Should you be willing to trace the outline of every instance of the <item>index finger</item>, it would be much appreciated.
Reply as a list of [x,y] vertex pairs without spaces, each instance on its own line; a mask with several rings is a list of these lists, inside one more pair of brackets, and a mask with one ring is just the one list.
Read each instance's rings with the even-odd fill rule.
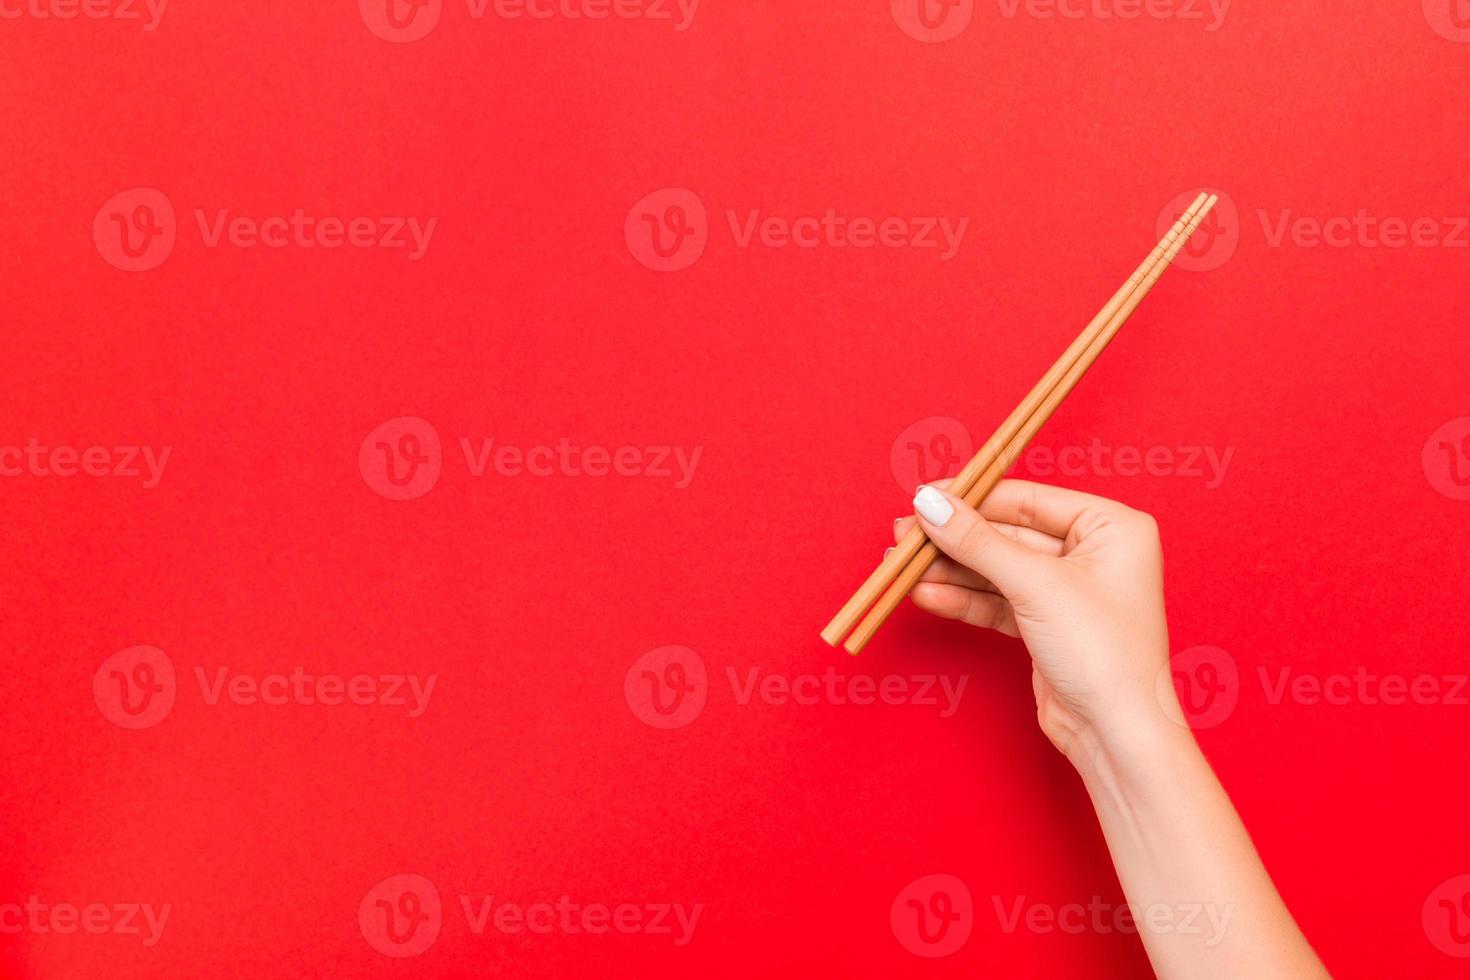
[[1036,529],[1064,540],[1080,516],[1090,513],[1121,513],[1130,510],[1127,506],[1109,499],[1063,488],[1022,480],[1006,479],[999,482],[980,507],[980,512],[987,520],[1003,522]]

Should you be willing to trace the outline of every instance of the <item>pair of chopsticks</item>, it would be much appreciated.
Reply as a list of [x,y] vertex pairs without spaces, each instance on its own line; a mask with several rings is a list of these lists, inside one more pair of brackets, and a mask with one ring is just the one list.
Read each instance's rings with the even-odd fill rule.
[[[1038,432],[1119,331],[1215,205],[1218,197],[1201,193],[1161,241],[948,487],[949,492],[977,509]],[[940,553],[918,525],[914,527],[880,564],[822,632],[822,638],[833,647],[846,635],[845,649],[854,656],[864,648]]]

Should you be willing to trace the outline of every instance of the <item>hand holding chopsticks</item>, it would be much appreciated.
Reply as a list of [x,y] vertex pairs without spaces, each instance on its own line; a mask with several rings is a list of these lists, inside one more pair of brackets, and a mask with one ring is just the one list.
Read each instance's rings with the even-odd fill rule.
[[[950,482],[949,491],[977,508],[1118,332],[1213,207],[1217,199],[1201,193],[1137,269],[959,474]],[[932,563],[939,551],[917,525],[887,556],[821,633],[824,640],[833,646],[850,633],[844,647],[852,654],[860,652]]]

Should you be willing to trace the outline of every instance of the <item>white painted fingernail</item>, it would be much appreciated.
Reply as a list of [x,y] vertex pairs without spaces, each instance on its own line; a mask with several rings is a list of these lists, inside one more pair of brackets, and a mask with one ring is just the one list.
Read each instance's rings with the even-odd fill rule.
[[954,513],[954,507],[943,494],[931,487],[925,486],[919,489],[913,501],[917,513],[932,525],[942,527],[950,520]]

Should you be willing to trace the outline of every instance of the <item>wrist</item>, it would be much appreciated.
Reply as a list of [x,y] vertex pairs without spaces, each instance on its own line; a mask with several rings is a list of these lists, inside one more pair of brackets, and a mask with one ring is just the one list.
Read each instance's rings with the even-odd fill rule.
[[1111,684],[1095,683],[1096,694],[1085,713],[1087,722],[1063,752],[1086,782],[1094,778],[1114,781],[1124,788],[1156,778],[1158,773],[1200,752],[1175,690],[1166,644],[1157,659],[1163,666],[1153,671],[1151,659],[1140,667],[1115,673]]
[[1108,726],[1091,726],[1079,732],[1068,747],[1066,755],[1094,797],[1109,799],[1126,806],[1141,800],[1154,790],[1177,778],[1196,761],[1203,762],[1203,756],[1188,726],[1155,711],[1141,711]]

